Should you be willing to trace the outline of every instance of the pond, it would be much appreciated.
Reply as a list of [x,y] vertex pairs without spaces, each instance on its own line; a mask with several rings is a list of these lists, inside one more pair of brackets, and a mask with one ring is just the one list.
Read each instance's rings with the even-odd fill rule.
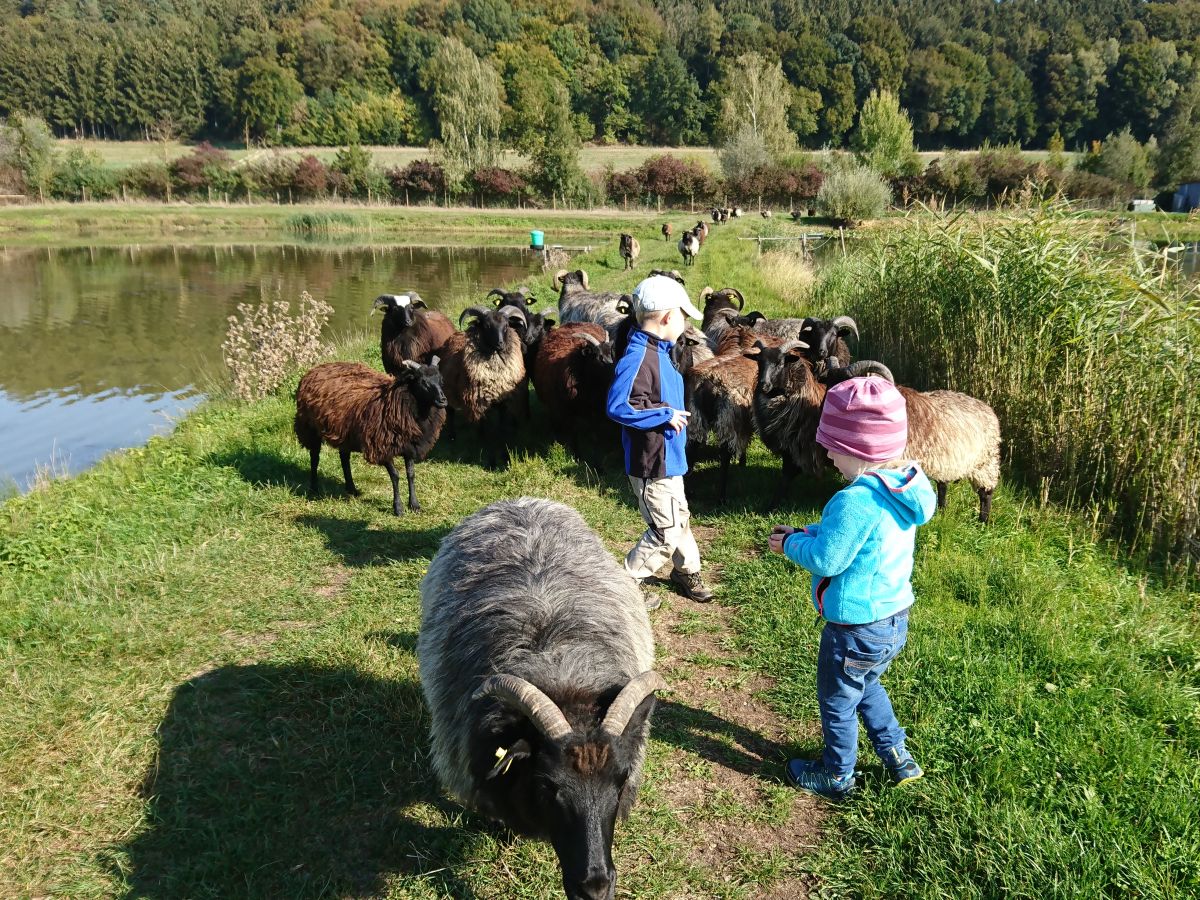
[[220,347],[237,304],[286,299],[294,304],[304,289],[334,307],[326,339],[357,330],[378,328],[379,318],[368,318],[375,296],[415,288],[431,307],[457,307],[494,287],[539,273],[536,257],[518,249],[467,247],[334,247],[306,245],[138,246],[2,248],[0,256],[0,493],[29,489],[39,470],[62,474],[81,472],[112,449],[134,446],[163,431],[202,399],[203,378],[224,373]]

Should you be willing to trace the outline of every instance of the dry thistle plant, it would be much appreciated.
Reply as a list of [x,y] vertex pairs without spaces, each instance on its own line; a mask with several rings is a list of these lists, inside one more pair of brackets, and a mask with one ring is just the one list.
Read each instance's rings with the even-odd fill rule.
[[560,270],[569,266],[571,259],[570,254],[561,248],[548,248],[543,255],[542,268],[543,272],[554,272]]
[[248,304],[238,304],[238,316],[230,316],[226,340],[222,345],[223,358],[231,373],[234,396],[245,401],[258,400],[275,390],[294,369],[310,366],[330,351],[330,346],[321,342],[320,336],[333,310],[331,306],[303,291],[300,298],[296,315],[290,315],[290,303],[280,300],[255,306]]

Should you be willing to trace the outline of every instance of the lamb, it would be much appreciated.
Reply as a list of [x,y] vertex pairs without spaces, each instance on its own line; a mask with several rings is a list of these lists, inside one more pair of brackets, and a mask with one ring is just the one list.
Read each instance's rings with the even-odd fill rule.
[[575,510],[550,500],[525,497],[491,504],[463,520],[443,540],[420,585],[422,617],[416,649],[423,693],[430,713],[433,770],[455,800],[519,834],[551,842],[560,862],[564,892],[568,900],[612,900],[617,883],[610,847],[616,821],[627,817],[639,791],[655,691],[667,686],[655,671],[653,637],[641,592]]
[[[976,491],[980,502],[978,522],[989,522],[993,494],[999,480],[1000,446],[1001,435],[998,418],[989,404],[965,394],[947,390],[918,391],[907,386],[896,386],[906,401],[909,435],[904,457],[918,461],[930,479],[937,482],[938,508],[946,506],[947,486],[949,482],[967,479]],[[878,374],[894,384],[894,377],[887,367],[876,361],[860,361],[832,374],[829,380],[830,385],[849,377]]]
[[[473,319],[464,331],[455,333],[444,346],[440,366],[450,407],[479,428],[480,442],[485,449],[487,468],[495,468],[508,462],[507,433],[509,422],[507,405],[518,393],[525,380],[522,338],[527,328],[526,314],[518,307],[505,305],[493,310],[470,306],[460,315],[460,323],[469,316]],[[489,440],[487,426],[489,418],[493,420],[495,431],[494,439]]]
[[350,454],[359,451],[369,463],[382,465],[387,471],[393,486],[393,514],[403,515],[399,497],[399,478],[393,462],[396,455],[404,457],[408,488],[408,508],[413,511],[421,509],[415,494],[414,463],[424,460],[437,440],[445,420],[447,403],[436,358],[427,366],[408,359],[400,364],[397,375],[389,377],[361,364],[341,362],[322,364],[311,369],[301,378],[296,394],[295,435],[310,454],[310,492],[318,493],[317,473],[322,442],[339,449],[346,489],[351,496],[359,496],[351,474]]
[[678,248],[683,258],[685,265],[694,265],[695,258],[700,250],[700,241],[693,232],[685,232],[678,243]]
[[593,323],[572,323],[556,329],[545,337],[532,367],[532,379],[536,393],[555,431],[565,435],[570,450],[576,458],[580,458],[579,436],[604,436],[608,439],[596,441],[599,446],[615,446],[615,428],[605,413],[606,396],[615,371],[614,343],[603,328]]
[[593,322],[607,328],[618,323],[623,315],[615,308],[622,295],[618,292],[593,292],[589,290],[587,273],[581,269],[569,273],[564,269],[555,274],[555,286],[561,285],[558,304],[560,325],[575,322]]
[[673,232],[673,225],[669,222],[667,222],[662,225],[661,232],[666,242],[670,242]]
[[382,309],[385,313],[381,327],[381,354],[384,370],[393,376],[399,374],[403,362],[407,360],[427,363],[456,330],[450,319],[440,312],[428,310],[427,305],[414,290],[401,294],[378,296],[374,302],[372,312]]
[[[753,400],[758,371],[756,363],[742,354],[760,339],[749,327],[733,327],[725,336],[712,359],[697,363],[687,375],[685,397],[688,410],[691,414],[688,425],[688,441],[698,445],[706,444],[710,431],[715,435],[720,458],[720,478],[719,497],[723,502],[727,497],[730,464],[734,458],[744,465],[746,450],[754,435]],[[771,338],[766,338],[767,343],[780,343]]]
[[631,234],[625,233],[621,233],[619,240],[619,252],[625,262],[625,270],[634,268],[637,259],[640,254],[640,244]]

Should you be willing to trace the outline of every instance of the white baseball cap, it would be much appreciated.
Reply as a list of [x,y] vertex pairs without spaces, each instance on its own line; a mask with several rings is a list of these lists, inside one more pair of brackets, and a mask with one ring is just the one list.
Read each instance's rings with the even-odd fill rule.
[[636,311],[653,312],[680,308],[690,317],[698,320],[703,318],[701,311],[693,304],[682,285],[674,279],[664,275],[653,275],[640,282],[633,291],[632,296]]

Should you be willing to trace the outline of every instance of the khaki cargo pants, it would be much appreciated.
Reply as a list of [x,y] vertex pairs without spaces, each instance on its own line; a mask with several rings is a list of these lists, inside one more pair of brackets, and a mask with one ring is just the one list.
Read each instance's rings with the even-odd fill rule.
[[690,513],[684,491],[684,482],[681,476],[652,479],[645,479],[629,476],[643,518],[649,527],[626,557],[624,564],[627,572],[634,578],[641,579],[655,574],[669,559],[676,569],[684,574],[699,573],[701,566],[699,550],[690,528]]

